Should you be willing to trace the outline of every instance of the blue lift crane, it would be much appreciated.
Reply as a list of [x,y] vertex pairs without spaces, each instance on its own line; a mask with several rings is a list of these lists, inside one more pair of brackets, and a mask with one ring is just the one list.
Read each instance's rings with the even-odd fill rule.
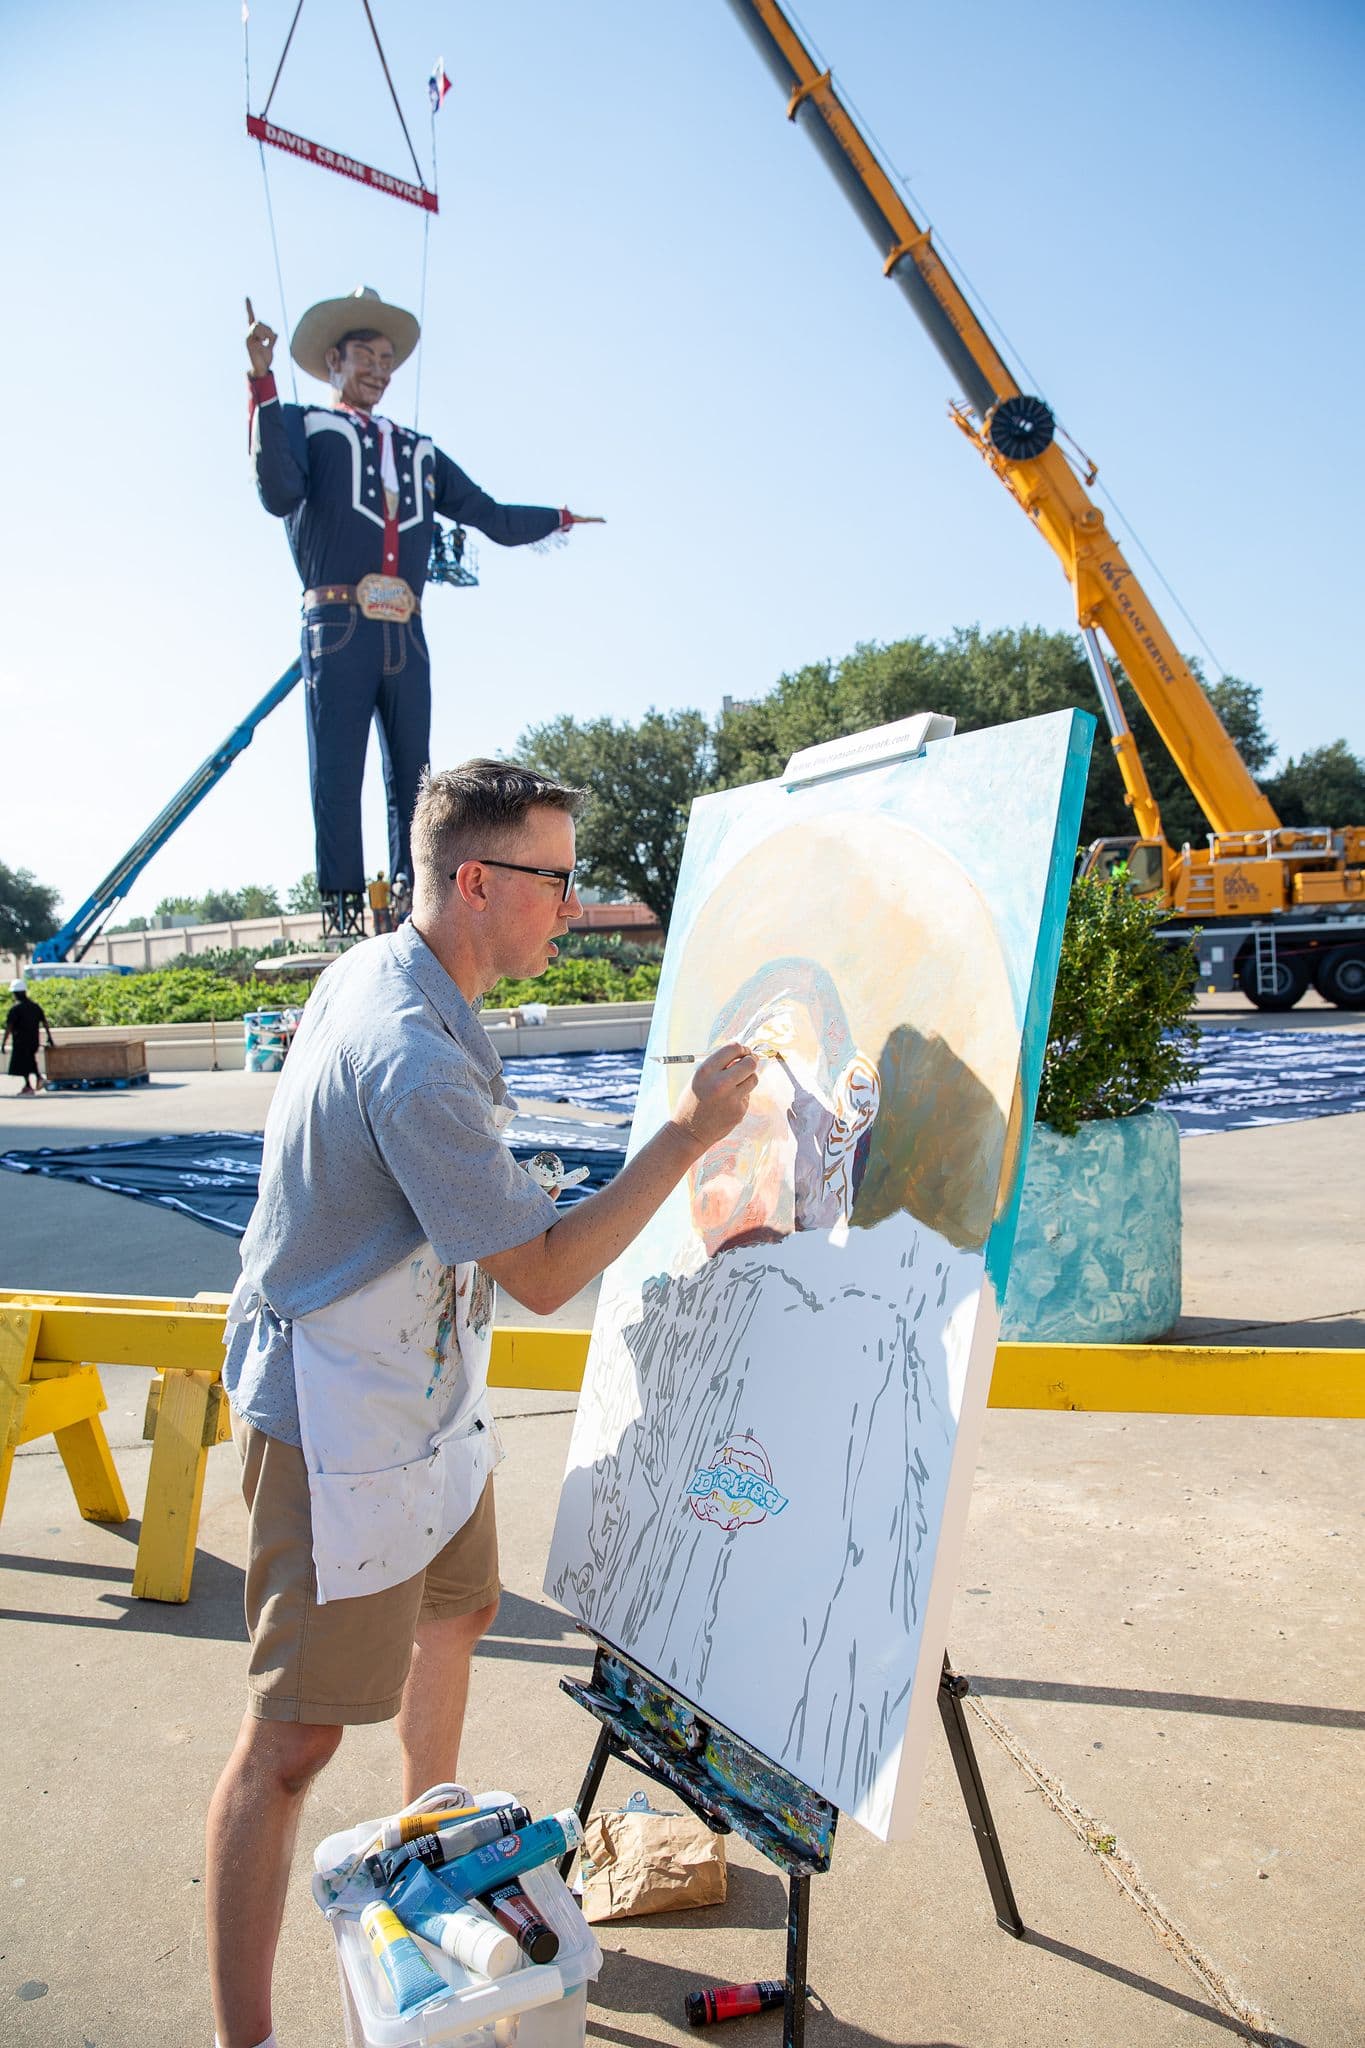
[[140,873],[246,748],[259,725],[291,693],[301,678],[301,663],[296,659],[220,746],[209,755],[97,887],[53,937],[40,943],[32,953],[35,964],[79,960],[91,945],[114,907],[125,897]]

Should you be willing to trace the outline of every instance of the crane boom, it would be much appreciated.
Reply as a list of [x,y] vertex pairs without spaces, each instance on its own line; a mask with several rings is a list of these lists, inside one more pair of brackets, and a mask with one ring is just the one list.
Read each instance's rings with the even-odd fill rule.
[[202,763],[102,881],[53,937],[34,947],[34,962],[61,963],[69,958],[80,959],[98,934],[99,928],[148,863],[220,779],[251,740],[259,724],[291,693],[301,677],[301,663],[296,659],[223,742]]
[[[1280,820],[1247,769],[1209,699],[1175,646],[1085,486],[1055,440],[1052,413],[1042,401],[1023,393],[933,243],[931,230],[921,224],[776,0],[728,0],[736,16],[787,97],[788,118],[808,133],[882,254],[884,272],[906,296],[965,398],[952,415],[1055,551],[1072,586],[1089,660],[1105,665],[1093,632],[1101,629],[1216,834],[1275,832]],[[1114,750],[1139,831],[1145,840],[1162,838],[1159,814],[1111,680],[1101,691]]]

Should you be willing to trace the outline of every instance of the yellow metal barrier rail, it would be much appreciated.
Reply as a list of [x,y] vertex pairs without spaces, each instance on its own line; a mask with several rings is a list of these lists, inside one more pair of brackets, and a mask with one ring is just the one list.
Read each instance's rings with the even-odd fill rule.
[[[226,1296],[186,1299],[0,1291],[0,1514],[17,1446],[53,1435],[83,1518],[107,1523],[126,1520],[130,1511],[99,1418],[106,1406],[98,1365],[129,1365],[153,1371],[145,1430],[153,1444],[133,1588],[135,1596],[177,1602],[188,1599],[208,1450],[231,1434],[221,1375]],[[1002,1343],[997,1351],[990,1406],[1074,1411],[1347,1418],[1365,1417],[1365,1352],[1335,1349]],[[587,1331],[512,1326],[495,1331],[489,1380],[494,1387],[576,1392],[581,1384],[589,1340]]]

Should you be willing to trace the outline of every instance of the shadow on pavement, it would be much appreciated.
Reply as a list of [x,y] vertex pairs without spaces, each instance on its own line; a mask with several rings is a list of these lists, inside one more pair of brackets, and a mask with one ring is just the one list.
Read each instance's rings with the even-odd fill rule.
[[1234,1697],[974,1675],[970,1676],[972,1691],[983,1695],[1052,1702],[1148,1709],[1360,1731],[1365,1730],[1365,1710],[1324,1706],[1309,1703],[1275,1702]]
[[[134,1598],[131,1590],[132,1568],[73,1560],[9,1554],[0,1556],[0,1569],[18,1576],[23,1574],[105,1582],[111,1589],[98,1594],[98,1605],[107,1611],[74,1613],[13,1606],[0,1608],[0,1620],[65,1628],[116,1629],[126,1633],[173,1636],[192,1640],[247,1641],[243,1610],[244,1574],[241,1568],[202,1550],[197,1555],[190,1598],[182,1604]],[[135,1544],[140,1524],[132,1518],[114,1531]],[[114,1592],[113,1584],[121,1584],[127,1591]]]
[[1133,1971],[1026,1927],[1025,1938],[1029,1944],[1155,1998],[1192,2016],[1224,2028],[1244,2042],[1266,2043],[1268,2048],[1305,2048],[1303,2044],[1279,2032],[1265,2033],[1253,2028],[1249,2023],[1196,1998],[1161,1985]]
[[557,1663],[590,1662],[594,1647],[569,1617],[553,1606],[504,1590],[493,1626],[481,1640],[475,1653],[477,1657],[505,1658],[520,1661]]

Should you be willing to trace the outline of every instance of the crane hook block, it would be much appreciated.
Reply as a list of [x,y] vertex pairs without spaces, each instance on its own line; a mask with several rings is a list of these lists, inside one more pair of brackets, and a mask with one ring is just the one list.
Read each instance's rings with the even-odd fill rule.
[[1054,415],[1046,403],[1037,397],[1019,394],[1004,399],[994,409],[989,420],[989,435],[992,445],[1009,461],[1021,461],[1039,456],[1052,444],[1055,431]]

